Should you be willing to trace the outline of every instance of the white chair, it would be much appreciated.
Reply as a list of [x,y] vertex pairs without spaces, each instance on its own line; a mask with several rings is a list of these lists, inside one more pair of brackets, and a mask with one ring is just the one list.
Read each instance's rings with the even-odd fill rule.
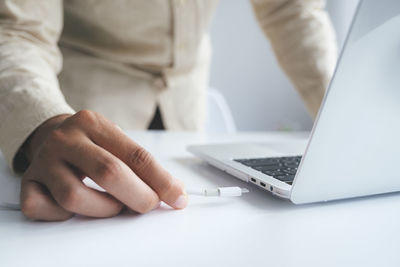
[[205,131],[208,133],[236,133],[236,126],[232,114],[228,105],[223,95],[217,90],[213,88],[208,88],[208,104],[207,115],[205,125]]

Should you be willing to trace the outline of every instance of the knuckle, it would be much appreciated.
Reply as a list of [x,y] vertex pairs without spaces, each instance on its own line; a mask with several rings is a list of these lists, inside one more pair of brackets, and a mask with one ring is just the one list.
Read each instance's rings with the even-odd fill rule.
[[78,112],[73,116],[76,123],[83,125],[91,124],[92,125],[96,123],[98,119],[97,117],[97,113],[89,110],[88,110],[85,109]]
[[117,182],[116,180],[118,179],[120,174],[121,174],[121,167],[118,161],[111,159],[107,159],[100,163],[95,171],[96,178],[98,179],[100,184],[107,185]]
[[37,214],[41,207],[40,208],[40,203],[39,199],[33,196],[29,196],[27,197],[21,201],[21,210],[25,217],[29,218],[30,219],[37,219]]
[[81,197],[80,190],[78,187],[68,186],[70,187],[63,188],[59,196],[59,201],[61,206],[70,211],[74,211],[79,206],[81,202]]
[[153,157],[148,151],[143,148],[139,146],[135,151],[131,153],[130,158],[130,162],[134,171],[138,172],[142,172],[146,170],[150,165],[153,161]]

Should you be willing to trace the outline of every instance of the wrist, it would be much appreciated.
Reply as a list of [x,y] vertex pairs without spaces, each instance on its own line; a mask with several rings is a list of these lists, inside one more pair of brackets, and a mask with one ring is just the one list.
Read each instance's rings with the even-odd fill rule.
[[56,128],[66,119],[72,115],[68,114],[61,114],[63,115],[58,115],[47,120],[37,127],[31,134],[27,139],[21,148],[22,152],[29,164],[32,160],[34,155],[45,139],[50,132]]

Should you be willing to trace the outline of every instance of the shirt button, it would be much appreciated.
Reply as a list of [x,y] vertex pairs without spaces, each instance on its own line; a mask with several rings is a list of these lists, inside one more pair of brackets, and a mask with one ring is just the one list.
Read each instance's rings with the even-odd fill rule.
[[163,89],[165,88],[165,84],[162,78],[156,78],[153,83],[154,86],[159,89]]

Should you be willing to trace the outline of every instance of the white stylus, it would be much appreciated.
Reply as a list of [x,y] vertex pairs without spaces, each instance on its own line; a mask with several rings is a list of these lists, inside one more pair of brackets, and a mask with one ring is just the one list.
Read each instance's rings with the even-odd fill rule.
[[[235,187],[219,187],[221,188],[207,189],[187,189],[186,192],[188,195],[192,195],[210,197],[235,197],[240,196],[244,193],[248,193],[250,191],[249,190],[245,188]],[[0,202],[0,209],[3,208],[11,210],[20,210],[20,205],[18,204],[4,202]]]
[[244,193],[248,193],[250,191],[249,190],[245,188],[235,187],[219,187],[221,188],[207,189],[187,189],[186,192],[189,195],[193,195],[209,197],[213,196],[216,197],[233,197],[240,196]]

